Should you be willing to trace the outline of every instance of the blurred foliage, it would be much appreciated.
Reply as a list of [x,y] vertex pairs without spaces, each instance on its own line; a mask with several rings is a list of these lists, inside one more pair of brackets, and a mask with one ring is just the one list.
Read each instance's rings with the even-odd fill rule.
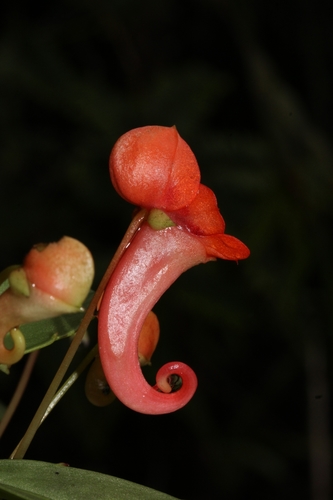
[[[130,128],[149,124],[174,125],[195,152],[201,167],[203,182],[215,190],[228,232],[242,239],[251,248],[251,258],[241,263],[218,262],[192,269],[178,280],[156,307],[162,325],[162,338],[147,376],[168,360],[179,359],[189,363],[199,375],[199,389],[189,406],[171,416],[151,417],[133,413],[118,402],[105,409],[91,407],[85,399],[82,380],[71,390],[38,432],[26,458],[67,463],[131,480],[185,499],[243,499],[251,495],[258,499],[306,498],[328,500],[331,446],[329,396],[332,386],[333,267],[332,262],[333,183],[331,134],[332,100],[332,34],[328,3],[294,0],[289,3],[235,0],[154,1],[70,0],[34,6],[21,1],[4,5],[0,21],[0,197],[2,205],[0,269],[19,262],[34,242],[56,240],[65,234],[83,240],[96,258],[97,284],[127,226],[133,210],[113,192],[107,166],[109,152],[116,139]],[[31,383],[20,407],[1,442],[1,457],[6,459],[23,434],[48,385],[67,346],[66,340],[41,351]],[[0,374],[1,405],[7,405],[23,366],[13,366],[10,377]]]

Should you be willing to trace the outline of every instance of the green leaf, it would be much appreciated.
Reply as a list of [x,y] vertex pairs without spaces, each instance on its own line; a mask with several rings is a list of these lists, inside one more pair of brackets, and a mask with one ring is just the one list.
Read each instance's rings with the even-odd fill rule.
[[90,500],[94,498],[109,500],[175,500],[175,498],[160,492],[128,481],[96,472],[73,468],[67,466],[29,460],[0,460],[0,500],[17,500],[21,499],[28,500]]

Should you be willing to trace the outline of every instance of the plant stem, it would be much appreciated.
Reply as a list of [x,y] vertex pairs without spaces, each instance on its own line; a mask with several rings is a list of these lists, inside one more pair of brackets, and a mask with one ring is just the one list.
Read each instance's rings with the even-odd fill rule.
[[17,386],[15,391],[10,402],[2,419],[0,423],[0,439],[7,427],[19,404],[23,395],[29,380],[36,360],[39,352],[39,350],[36,350],[29,355]]
[[56,392],[61,383],[70,364],[94,315],[99,302],[105,288],[114,270],[123,254],[133,238],[135,234],[140,227],[147,216],[147,210],[142,209],[135,215],[120,244],[103,277],[89,305],[77,331],[61,364],[30,424],[26,432],[21,441],[11,455],[10,459],[22,459],[31,443],[47,409],[51,403]]
[[48,407],[44,414],[40,424],[42,424],[46,418],[51,412],[57,404],[70,388],[78,378],[85,369],[92,361],[96,356],[98,352],[98,345],[97,343],[86,356],[78,366],[57,392]]

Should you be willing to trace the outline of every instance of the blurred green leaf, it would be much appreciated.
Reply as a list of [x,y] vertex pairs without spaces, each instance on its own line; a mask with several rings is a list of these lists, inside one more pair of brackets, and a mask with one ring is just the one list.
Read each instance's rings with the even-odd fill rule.
[[2,500],[22,499],[27,500],[39,500],[43,499],[56,500],[69,500],[67,499],[90,500],[94,498],[112,500],[166,500],[174,498],[161,492],[121,479],[95,472],[42,462],[26,460],[1,460],[0,465],[0,491]]

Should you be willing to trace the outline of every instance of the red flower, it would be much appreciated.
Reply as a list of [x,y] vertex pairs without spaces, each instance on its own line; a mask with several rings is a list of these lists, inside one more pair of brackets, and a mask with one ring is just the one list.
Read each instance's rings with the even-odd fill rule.
[[[138,359],[138,339],[141,327],[148,313],[164,292],[182,272],[197,264],[220,258],[237,261],[248,257],[250,251],[241,241],[224,233],[225,223],[218,209],[215,195],[210,189],[200,183],[200,171],[193,153],[187,144],[183,141],[174,127],[149,126],[133,130],[123,135],[116,143],[110,155],[110,171],[113,184],[118,193],[127,200],[148,210],[148,216],[118,264],[104,293],[99,314],[99,341],[100,355],[104,371],[109,384],[115,394],[124,404],[139,412],[153,414],[167,413],[178,409],[187,403],[195,391],[197,383],[195,374],[188,366],[178,362],[166,364],[157,374],[157,384],[154,389],[143,378]],[[181,388],[172,393],[173,383],[181,378]]]

